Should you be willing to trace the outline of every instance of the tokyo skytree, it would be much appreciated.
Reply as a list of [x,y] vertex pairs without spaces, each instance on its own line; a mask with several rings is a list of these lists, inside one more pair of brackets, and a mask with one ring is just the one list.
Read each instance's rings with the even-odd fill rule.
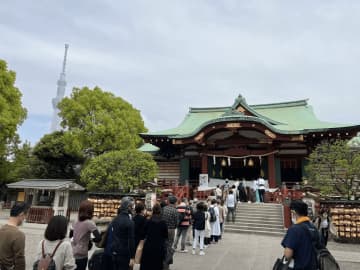
[[68,44],[65,44],[65,50],[62,68],[62,72],[60,73],[60,77],[58,81],[57,82],[57,93],[56,97],[52,99],[52,103],[54,111],[53,114],[51,125],[51,132],[53,132],[61,129],[60,126],[60,117],[58,116],[59,110],[57,106],[60,101],[62,100],[65,94],[66,82],[65,77],[65,73],[67,57],[67,53],[69,46]]

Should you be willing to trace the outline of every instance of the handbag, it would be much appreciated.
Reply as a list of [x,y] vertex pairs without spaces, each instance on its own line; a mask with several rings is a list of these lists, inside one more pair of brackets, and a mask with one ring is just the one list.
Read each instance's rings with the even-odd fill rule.
[[144,244],[144,240],[140,240],[140,241],[137,247],[135,255],[135,264],[140,264],[143,250]]
[[290,265],[290,263],[294,260],[289,260],[284,256],[280,259],[281,258],[277,258],[272,269],[275,270],[289,270],[294,269],[288,265]]

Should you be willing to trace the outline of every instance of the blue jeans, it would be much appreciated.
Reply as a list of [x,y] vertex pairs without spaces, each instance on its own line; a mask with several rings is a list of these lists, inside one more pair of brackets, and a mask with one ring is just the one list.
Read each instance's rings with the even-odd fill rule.
[[235,208],[233,207],[228,207],[227,222],[231,221],[230,220],[230,212],[232,216],[232,222],[235,222]]

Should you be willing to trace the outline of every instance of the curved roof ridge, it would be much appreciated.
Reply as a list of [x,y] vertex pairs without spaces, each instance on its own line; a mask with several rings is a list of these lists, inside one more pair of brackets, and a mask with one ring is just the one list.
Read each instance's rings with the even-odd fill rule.
[[190,107],[189,110],[190,113],[203,112],[222,112],[231,108],[231,107],[226,106],[228,107]]
[[248,105],[251,107],[255,109],[259,109],[274,108],[281,108],[290,107],[303,106],[307,106],[308,104],[308,100],[310,99],[303,99],[299,100],[283,102],[271,103],[264,104],[260,104]]

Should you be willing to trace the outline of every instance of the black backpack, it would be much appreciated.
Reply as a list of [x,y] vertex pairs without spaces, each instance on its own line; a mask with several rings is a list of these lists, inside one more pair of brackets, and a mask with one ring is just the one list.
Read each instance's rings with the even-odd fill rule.
[[62,240],[57,244],[54,250],[51,255],[49,254],[45,254],[44,245],[44,239],[42,242],[42,255],[40,259],[36,261],[35,262],[33,266],[33,270],[56,270],[56,265],[54,260],[53,259],[54,256],[59,246],[61,245],[62,241]]
[[321,270],[340,270],[340,268],[336,260],[330,252],[321,242],[321,236],[320,236],[318,231],[314,225],[310,224],[310,226],[304,225],[306,224],[301,223],[300,226],[304,228],[304,229],[310,237],[312,241],[313,250],[315,255],[316,263],[316,267],[314,264],[314,269]]
[[214,207],[210,207],[209,209],[210,217],[210,222],[215,222],[217,218],[216,219],[216,215],[215,212]]

